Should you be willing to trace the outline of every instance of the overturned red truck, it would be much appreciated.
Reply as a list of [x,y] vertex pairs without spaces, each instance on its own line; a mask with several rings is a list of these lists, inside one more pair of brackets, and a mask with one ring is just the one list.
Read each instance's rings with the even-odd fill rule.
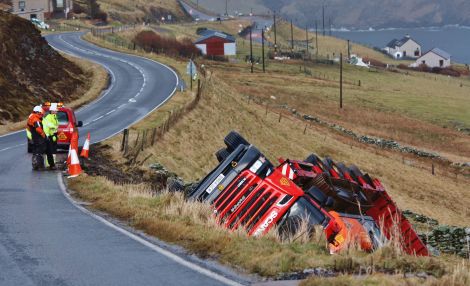
[[409,254],[423,256],[429,255],[428,250],[407,220],[387,193],[378,179],[372,179],[368,174],[364,174],[354,165],[348,167],[329,158],[321,159],[313,153],[303,161],[280,159],[280,164],[276,167],[254,146],[233,130],[225,137],[224,141],[227,147],[220,150],[216,153],[219,165],[193,188],[188,195],[189,199],[207,202],[213,206],[215,215],[220,223],[229,229],[245,228],[249,235],[258,236],[265,234],[275,226],[282,236],[295,232],[305,220],[311,230],[318,225],[322,227],[329,245],[330,253],[336,253],[353,244],[366,251],[372,251],[382,246],[385,241],[398,233],[402,249]]

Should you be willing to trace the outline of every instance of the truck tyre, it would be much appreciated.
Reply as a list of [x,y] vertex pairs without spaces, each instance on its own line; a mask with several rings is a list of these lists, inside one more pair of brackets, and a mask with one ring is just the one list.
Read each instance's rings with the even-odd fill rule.
[[224,148],[220,149],[220,150],[215,153],[217,154],[215,154],[219,163],[223,162],[230,154],[230,152],[225,148]]
[[232,131],[225,137],[224,142],[227,146],[227,150],[230,152],[234,151],[239,145],[244,145],[249,146],[250,144],[249,142],[238,133],[234,131]]

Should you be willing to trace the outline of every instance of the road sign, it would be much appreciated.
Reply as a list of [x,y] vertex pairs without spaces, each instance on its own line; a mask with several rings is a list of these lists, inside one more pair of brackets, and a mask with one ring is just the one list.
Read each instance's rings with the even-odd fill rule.
[[187,69],[186,73],[192,78],[198,77],[197,76],[197,68],[193,61],[191,60],[190,60],[187,65]]

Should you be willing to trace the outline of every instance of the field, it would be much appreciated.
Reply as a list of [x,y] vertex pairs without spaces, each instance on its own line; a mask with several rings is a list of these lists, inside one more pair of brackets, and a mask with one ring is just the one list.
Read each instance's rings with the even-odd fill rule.
[[[470,226],[469,198],[467,191],[470,180],[447,166],[436,163],[436,175],[432,175],[430,170],[431,160],[361,144],[320,125],[308,125],[278,107],[287,104],[296,109],[342,125],[357,132],[389,138],[418,147],[437,151],[458,162],[468,160],[468,137],[453,129],[452,121],[468,126],[468,99],[464,96],[468,89],[467,80],[416,73],[364,70],[345,65],[345,110],[338,109],[338,65],[306,65],[307,74],[302,62],[268,62],[268,72],[264,75],[257,65],[254,74],[249,73],[249,66],[239,60],[228,63],[197,60],[206,66],[207,76],[202,78],[204,89],[202,99],[194,110],[180,119],[156,144],[140,153],[138,162],[147,159],[143,165],[130,167],[119,151],[121,136],[113,138],[104,143],[112,147],[107,153],[119,164],[148,173],[148,164],[158,162],[188,182],[201,178],[216,165],[214,152],[223,147],[223,137],[231,130],[237,130],[258,147],[273,161],[280,156],[299,160],[314,152],[349,164],[354,163],[374,177],[380,178],[388,191],[401,208],[437,219],[439,223],[461,226]],[[238,233],[228,234],[213,228],[210,221],[204,220],[206,209],[183,204],[178,196],[171,196],[145,185],[116,185],[103,177],[84,177],[70,183],[78,196],[92,203],[91,207],[104,211],[129,222],[135,227],[172,243],[176,243],[203,257],[215,257],[224,263],[239,266],[248,271],[270,276],[287,271],[295,271],[308,267],[331,267],[354,257],[354,269],[342,269],[349,273],[357,273],[358,267],[367,265],[372,257],[354,253],[333,258],[323,253],[318,243],[284,244],[271,237],[261,240],[249,239]],[[405,267],[412,266],[413,271],[423,270],[434,275],[449,285],[465,284],[469,277],[458,266],[461,260],[453,256],[442,256],[433,260],[409,260],[400,256],[399,261],[407,261]],[[134,142],[137,132],[161,126],[170,111],[177,109],[191,99],[194,94],[187,92],[177,94],[169,103],[132,128],[130,142]],[[392,276],[378,274],[364,278],[372,284],[400,285],[398,281],[415,285],[422,283],[420,279],[399,279]],[[351,277],[347,276],[332,280],[309,279],[305,285],[348,285]],[[145,55],[174,66],[180,74],[184,74],[186,60],[165,58],[154,54]],[[165,33],[178,37],[180,29],[186,31],[186,36],[191,36],[197,27],[179,27],[167,25]],[[372,260],[383,259],[400,273],[403,269],[392,256],[378,253]],[[88,35],[87,39],[110,48],[126,50]],[[134,31],[113,36],[121,41],[131,41]],[[266,257],[265,264],[255,257]],[[255,104],[254,99],[270,105]],[[317,259],[312,260],[300,254],[306,254]],[[230,26],[225,29],[237,29],[229,22]],[[425,281],[431,285],[434,277]],[[219,245],[213,241],[226,241]]]

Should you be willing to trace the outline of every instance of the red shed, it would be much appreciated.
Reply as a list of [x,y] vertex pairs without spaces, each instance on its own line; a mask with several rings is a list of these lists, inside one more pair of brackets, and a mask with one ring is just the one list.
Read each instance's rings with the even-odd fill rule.
[[236,55],[236,39],[231,35],[222,32],[216,31],[208,30],[202,33],[202,37],[198,39],[195,43],[196,47],[199,48],[204,55],[219,56],[225,56]]

